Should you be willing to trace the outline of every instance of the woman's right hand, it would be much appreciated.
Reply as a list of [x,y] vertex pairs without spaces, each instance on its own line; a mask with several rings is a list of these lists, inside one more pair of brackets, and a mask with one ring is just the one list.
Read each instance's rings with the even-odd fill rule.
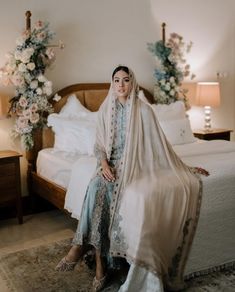
[[112,171],[112,169],[109,165],[106,159],[105,159],[101,161],[102,173],[103,177],[108,180],[108,181],[113,182],[115,181],[115,177]]

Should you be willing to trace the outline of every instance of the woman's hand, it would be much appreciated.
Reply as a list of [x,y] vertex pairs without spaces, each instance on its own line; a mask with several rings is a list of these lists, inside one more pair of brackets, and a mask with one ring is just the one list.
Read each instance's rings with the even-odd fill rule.
[[209,176],[210,175],[208,171],[204,169],[199,167],[195,167],[196,171],[200,174],[205,176]]
[[105,159],[101,161],[102,173],[103,177],[108,180],[108,181],[113,182],[115,181],[115,177],[113,173],[112,169],[109,165],[106,159]]

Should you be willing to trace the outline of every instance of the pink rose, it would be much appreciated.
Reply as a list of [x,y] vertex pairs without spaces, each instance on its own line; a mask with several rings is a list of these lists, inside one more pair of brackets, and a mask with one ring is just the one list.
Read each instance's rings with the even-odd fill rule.
[[43,32],[37,34],[37,38],[39,41],[43,41],[46,37],[46,34]]
[[16,73],[12,76],[11,80],[12,82],[15,86],[21,86],[25,83],[24,80],[24,79],[20,74]]
[[36,103],[33,103],[30,108],[31,112],[34,113],[38,110],[38,107]]
[[37,113],[32,113],[30,116],[30,122],[34,124],[38,122],[39,120],[39,114]]
[[44,23],[40,20],[38,20],[35,24],[35,29],[41,29],[44,25]]
[[20,96],[22,97],[19,99],[19,105],[24,108],[26,107],[28,103],[27,102],[26,98],[24,96]]
[[25,119],[29,119],[31,114],[31,113],[30,109],[25,109],[27,110],[23,110],[22,113],[22,114]]
[[28,119],[27,119],[23,117],[19,117],[16,122],[16,124],[19,130],[20,130],[27,127],[28,125]]

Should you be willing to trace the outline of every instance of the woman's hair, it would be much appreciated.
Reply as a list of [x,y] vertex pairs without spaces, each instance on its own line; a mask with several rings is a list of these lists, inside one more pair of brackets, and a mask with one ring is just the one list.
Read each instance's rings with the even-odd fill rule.
[[130,74],[129,69],[128,67],[120,65],[121,66],[116,67],[112,74],[112,79],[113,79],[115,74],[119,71],[123,71],[127,73],[129,75]]

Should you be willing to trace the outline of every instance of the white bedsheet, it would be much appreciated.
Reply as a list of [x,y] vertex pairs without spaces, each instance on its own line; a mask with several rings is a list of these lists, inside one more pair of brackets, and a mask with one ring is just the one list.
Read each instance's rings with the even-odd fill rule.
[[[194,143],[175,146],[174,149],[177,153],[187,165],[203,167],[210,172],[210,177],[202,177],[203,183],[203,194],[202,205],[198,225],[192,247],[186,267],[185,275],[193,273],[197,271],[206,270],[212,267],[227,263],[235,260],[235,234],[234,230],[235,220],[235,143],[221,140],[216,140],[212,141],[204,142],[199,141]],[[86,188],[96,168],[96,158],[87,156],[79,159],[72,166],[71,178],[69,182],[66,197],[65,207],[75,218],[79,219],[81,212],[82,204],[85,194]]]
[[53,182],[66,189],[67,189],[70,180],[71,172],[72,167],[74,162],[81,157],[81,155],[75,154],[70,154],[66,152],[54,150],[53,148],[46,148],[39,151],[37,161],[37,173],[41,176],[52,182]]
[[210,176],[206,177],[202,176],[203,186],[203,193],[202,202],[199,220],[195,236],[184,274],[188,275],[200,270],[207,270],[213,267],[235,261],[235,234],[234,230],[235,222],[235,143],[226,141],[219,140],[217,141],[209,141],[205,143],[191,145],[188,149],[186,145],[174,147],[177,153],[187,165],[203,167],[209,171]]

